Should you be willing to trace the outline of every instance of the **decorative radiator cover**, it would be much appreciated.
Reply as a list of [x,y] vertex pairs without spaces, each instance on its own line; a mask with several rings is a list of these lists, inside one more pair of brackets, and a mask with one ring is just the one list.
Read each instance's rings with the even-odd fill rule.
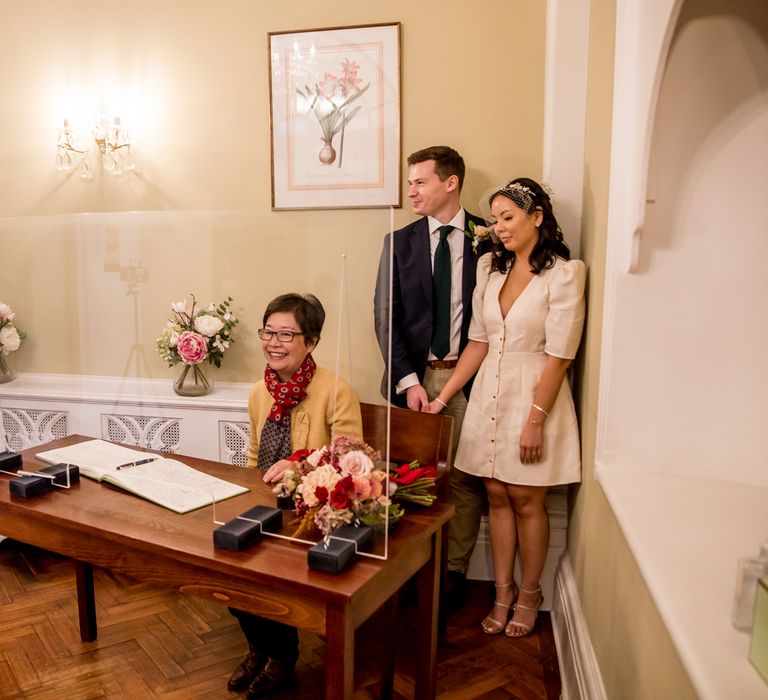
[[3,430],[10,449],[18,451],[70,434],[79,434],[171,453],[194,456],[244,466],[247,452],[249,426],[247,412],[247,399],[251,384],[217,382],[214,392],[206,397],[181,397],[172,392],[171,381],[126,379],[77,375],[21,374],[13,381],[0,387],[0,416]]

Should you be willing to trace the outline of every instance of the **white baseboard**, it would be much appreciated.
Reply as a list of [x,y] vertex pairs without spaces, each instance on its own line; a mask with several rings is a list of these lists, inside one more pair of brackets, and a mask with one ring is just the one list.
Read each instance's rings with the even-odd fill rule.
[[561,700],[606,700],[606,695],[600,672],[583,615],[575,579],[567,551],[565,551],[560,559],[555,578],[555,589],[551,617],[559,664],[562,688]]

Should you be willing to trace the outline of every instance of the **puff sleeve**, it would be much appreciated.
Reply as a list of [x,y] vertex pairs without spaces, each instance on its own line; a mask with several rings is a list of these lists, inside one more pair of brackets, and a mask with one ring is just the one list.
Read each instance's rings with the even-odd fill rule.
[[572,359],[576,356],[582,333],[585,315],[584,292],[586,269],[582,260],[558,261],[550,271],[549,294],[549,306],[545,324],[545,353],[551,356],[566,359]]
[[491,272],[491,253],[486,253],[480,257],[477,264],[476,277],[476,284],[472,298],[472,314],[468,334],[468,339],[487,343],[488,339],[483,314],[485,293]]

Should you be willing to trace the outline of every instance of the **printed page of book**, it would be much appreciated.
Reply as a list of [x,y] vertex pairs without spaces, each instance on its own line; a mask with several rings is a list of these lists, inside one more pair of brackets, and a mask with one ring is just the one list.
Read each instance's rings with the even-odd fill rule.
[[149,453],[143,452],[103,440],[94,439],[90,441],[79,443],[56,449],[36,453],[36,457],[51,464],[66,463],[77,465],[84,476],[99,480],[107,473],[113,472],[118,466],[140,460],[160,457]]

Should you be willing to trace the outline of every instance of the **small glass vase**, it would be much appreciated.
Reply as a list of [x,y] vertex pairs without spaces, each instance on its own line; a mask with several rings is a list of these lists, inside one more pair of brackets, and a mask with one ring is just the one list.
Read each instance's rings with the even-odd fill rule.
[[15,372],[11,369],[7,361],[7,357],[0,351],[0,384],[12,381],[16,376]]
[[213,389],[214,380],[210,365],[199,364],[189,365],[180,362],[173,385],[175,393],[182,396],[203,396],[209,394]]

